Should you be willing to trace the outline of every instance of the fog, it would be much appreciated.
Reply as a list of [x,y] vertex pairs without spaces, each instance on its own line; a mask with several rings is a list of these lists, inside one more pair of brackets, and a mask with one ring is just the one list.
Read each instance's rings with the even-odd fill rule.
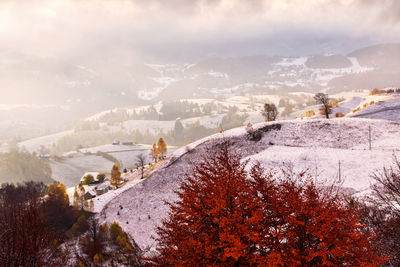
[[[237,95],[274,94],[300,91],[313,93],[321,91],[333,92],[379,86],[397,86],[400,78],[395,70],[399,69],[400,47],[391,45],[358,51],[364,47],[400,41],[400,1],[340,0],[248,0],[244,1],[234,0],[145,0],[139,1],[109,0],[43,0],[39,1],[29,0],[10,1],[2,0],[0,7],[0,139],[16,136],[21,132],[30,136],[70,129],[77,121],[95,113],[118,107],[152,105],[180,99],[229,97]],[[286,57],[297,57],[289,66]]]
[[377,1],[359,0],[341,0],[337,1],[321,0],[251,0],[247,1],[229,0],[205,0],[187,1],[179,0],[163,1],[159,0],[141,1],[26,1],[3,1],[0,5],[0,41],[2,53],[24,54],[38,56],[55,56],[69,61],[89,60],[100,57],[117,58],[123,60],[160,61],[193,61],[214,56],[231,56],[255,54],[285,55],[306,54],[325,52],[349,52],[356,47],[377,43],[398,41],[399,37],[399,23],[400,5],[398,1],[390,0]]

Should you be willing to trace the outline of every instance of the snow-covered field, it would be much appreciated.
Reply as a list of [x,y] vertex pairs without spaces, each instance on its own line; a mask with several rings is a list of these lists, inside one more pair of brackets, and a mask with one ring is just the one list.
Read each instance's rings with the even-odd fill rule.
[[68,187],[73,186],[80,183],[81,176],[87,172],[92,172],[109,173],[111,169],[114,162],[106,159],[100,156],[94,155],[86,155],[82,153],[75,153],[68,157],[64,157],[59,160],[50,159],[50,165],[52,169],[52,178],[63,183]]
[[[103,200],[100,205],[105,205],[99,215],[101,220],[109,222],[118,221],[124,229],[131,234],[142,248],[153,247],[155,243],[152,238],[155,234],[155,228],[167,214],[168,210],[163,201],[173,201],[177,198],[174,192],[184,178],[187,171],[200,160],[200,156],[206,149],[222,139],[229,139],[233,144],[235,151],[241,154],[243,159],[249,159],[251,163],[258,160],[267,168],[275,168],[283,166],[291,166],[296,170],[309,169],[310,173],[316,175],[319,182],[334,183],[350,189],[356,192],[366,193],[372,181],[371,173],[391,164],[393,154],[400,155],[400,123],[381,120],[375,120],[352,118],[303,121],[286,121],[258,124],[253,127],[260,129],[266,125],[281,124],[281,129],[264,132],[261,140],[257,142],[249,140],[243,126],[204,139],[177,150],[166,160],[158,164],[144,180],[138,180],[122,193],[113,196],[107,204]],[[369,127],[371,127],[372,151],[369,150]],[[339,161],[341,162],[341,175],[340,180],[338,175]]]
[[72,133],[73,133],[73,130],[68,130],[70,131],[65,131],[58,133],[50,135],[43,136],[35,138],[29,139],[18,144],[19,147],[25,149],[30,152],[38,152],[42,146],[48,149],[57,142],[57,140],[63,137]]

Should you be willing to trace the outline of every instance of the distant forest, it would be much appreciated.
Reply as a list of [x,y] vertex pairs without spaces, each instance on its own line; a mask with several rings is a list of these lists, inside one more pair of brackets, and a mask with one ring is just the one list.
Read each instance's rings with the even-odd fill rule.
[[52,171],[50,165],[44,160],[39,158],[35,155],[28,152],[18,151],[12,151],[8,153],[4,153],[0,154],[0,184],[6,182],[10,182],[19,183],[25,181],[33,181],[37,182],[50,183],[54,181],[51,178]]

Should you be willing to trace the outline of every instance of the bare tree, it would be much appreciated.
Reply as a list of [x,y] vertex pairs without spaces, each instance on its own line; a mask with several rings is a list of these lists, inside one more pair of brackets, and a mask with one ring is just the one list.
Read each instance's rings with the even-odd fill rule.
[[330,119],[329,118],[329,114],[333,113],[332,112],[332,108],[330,104],[330,99],[328,95],[323,93],[317,93],[314,97],[317,103],[322,105],[321,109],[326,118]]
[[141,171],[141,177],[143,180],[144,176],[144,170],[145,162],[146,158],[144,154],[140,153],[142,154],[137,155],[136,158],[136,165]]
[[400,161],[394,156],[394,166],[389,167],[385,167],[382,172],[375,172],[371,177],[377,182],[372,188],[375,195],[380,204],[388,208],[393,212],[400,216]]
[[265,103],[264,106],[264,110],[261,112],[264,117],[265,117],[266,121],[275,121],[278,115],[278,111],[276,106],[273,104]]
[[400,161],[394,156],[394,163],[391,167],[386,167],[381,171],[373,173],[372,177],[376,183],[372,186],[373,198],[369,198],[371,201],[365,209],[366,216],[363,217],[368,221],[362,223],[367,224],[374,232],[376,236],[374,241],[378,247],[388,255],[394,255],[389,260],[389,266],[400,266]]

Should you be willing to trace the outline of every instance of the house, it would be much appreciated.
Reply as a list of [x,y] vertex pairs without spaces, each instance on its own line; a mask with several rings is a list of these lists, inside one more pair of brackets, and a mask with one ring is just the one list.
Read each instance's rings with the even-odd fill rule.
[[96,197],[96,193],[92,188],[88,187],[87,187],[86,191],[87,190],[84,196],[85,199],[88,200],[93,198]]
[[120,141],[118,140],[114,140],[112,143],[112,145],[120,145]]
[[127,139],[123,141],[122,140],[122,145],[133,145],[133,141],[128,139]]
[[109,181],[106,181],[101,184],[95,187],[96,193],[97,195],[101,195],[108,192],[110,190],[111,186]]

